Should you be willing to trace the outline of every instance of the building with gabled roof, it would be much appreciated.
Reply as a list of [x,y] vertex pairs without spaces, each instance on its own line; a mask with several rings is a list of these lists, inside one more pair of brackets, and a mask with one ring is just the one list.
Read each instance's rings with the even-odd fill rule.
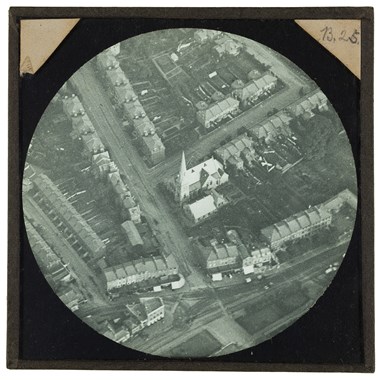
[[239,269],[241,266],[241,258],[238,250],[236,245],[232,243],[221,244],[214,239],[210,241],[211,246],[206,247],[202,246],[200,248],[202,252],[205,262],[206,270],[211,274],[219,273]]
[[153,135],[146,136],[142,136],[142,149],[152,165],[156,165],[157,164],[165,159],[165,153],[166,149],[161,139],[157,134],[153,134]]
[[253,142],[251,138],[245,133],[237,137],[219,148],[215,150],[216,157],[222,161],[224,165],[228,164],[237,168],[238,169],[243,169],[244,165],[243,157],[248,163],[252,162],[255,157],[255,150],[253,147]]
[[224,99],[209,105],[204,102],[200,104],[200,108],[197,112],[197,118],[200,123],[207,129],[226,118],[236,113],[239,109],[239,101],[232,97],[228,97]]
[[179,175],[175,179],[176,198],[180,203],[191,197],[192,195],[197,194],[201,191],[214,189],[228,181],[229,177],[225,171],[223,165],[217,160],[213,158],[213,157],[189,169],[186,168],[186,161],[184,152],[183,151]]
[[96,178],[103,178],[110,170],[111,160],[107,151],[103,152],[101,152],[93,155],[92,158],[92,165],[94,174]]
[[313,111],[317,109],[320,111],[324,111],[328,110],[327,98],[321,90],[315,92],[311,95],[305,98],[303,98],[295,104],[288,107],[288,111],[295,117],[301,117],[304,119],[310,119],[315,115]]
[[73,96],[64,96],[62,102],[63,100],[63,110],[67,117],[72,118],[85,115],[85,111],[83,106],[81,102],[78,97],[74,94],[71,95]]
[[232,39],[227,35],[223,35],[214,41],[216,45],[213,48],[217,53],[218,56],[222,56],[225,54],[236,56],[240,53],[240,49],[242,48],[242,44],[241,44],[236,41]]
[[136,100],[132,101],[123,103],[123,110],[125,118],[132,120],[146,117],[146,113],[144,109],[139,100]]
[[[110,267],[103,269],[104,278],[106,283],[107,291],[111,291],[122,287],[134,284],[140,284],[145,287],[149,284],[160,284],[170,282],[169,276],[173,276],[178,275],[178,265],[173,255],[171,254],[166,257],[162,255],[144,259],[132,260],[117,266]],[[123,267],[125,274],[125,279],[118,278],[115,271],[121,267]],[[123,272],[119,271],[119,275]]]
[[72,121],[72,126],[73,130],[71,134],[71,135],[75,140],[83,135],[96,132],[95,131],[95,130],[92,123],[88,117],[87,115],[82,115],[71,119],[73,120]]
[[94,154],[100,153],[105,151],[105,148],[97,133],[93,132],[85,135],[82,135],[81,138],[83,143],[84,149],[84,154],[89,157],[90,157]]
[[119,67],[118,67],[111,70],[107,70],[105,73],[108,81],[114,87],[124,86],[130,83],[126,76],[125,75],[124,71]]
[[245,83],[240,80],[234,81],[231,85],[232,88],[234,88],[232,95],[237,99],[245,106],[251,104],[257,100],[264,92],[272,90],[276,86],[277,82],[277,78],[270,74],[266,74],[258,79],[253,79],[249,82]]
[[242,253],[244,250],[242,246],[238,246],[239,250],[242,256],[242,264],[244,274],[255,273],[261,273],[265,271],[268,267],[271,264],[272,260],[277,260],[269,247],[265,246],[261,246],[257,247],[250,251],[248,251],[245,247],[247,254],[243,257]]
[[155,125],[152,122],[146,115],[145,117],[136,119],[133,120],[134,127],[140,138],[144,136],[152,135],[156,133]]
[[157,297],[149,297],[147,298],[141,298],[140,301],[144,307],[147,318],[146,317],[147,322],[147,326],[149,326],[164,318],[165,314],[165,309],[164,304],[161,298]]
[[40,194],[47,205],[53,209],[60,219],[76,238],[77,242],[88,252],[92,253],[94,259],[98,259],[105,254],[106,248],[104,243],[72,205],[64,196],[55,184],[44,174],[40,174],[32,179],[33,181],[37,192]]
[[335,196],[324,202],[321,206],[322,207],[329,212],[337,213],[342,207],[345,204],[349,205],[353,210],[357,210],[357,195],[352,192],[348,189],[345,189],[339,193]]
[[63,282],[66,283],[72,280],[71,274],[67,266],[63,261],[54,251],[47,243],[40,234],[29,221],[25,218],[25,225],[28,237],[28,240],[33,252],[40,267],[44,274],[49,274],[52,281],[55,286]]
[[332,220],[332,214],[324,208],[319,205],[293,215],[288,218],[262,229],[261,234],[265,240],[270,246],[273,249],[277,249],[283,244],[287,242],[297,240],[309,236],[330,225]]
[[140,234],[137,229],[135,225],[132,221],[128,220],[124,222],[123,222],[121,226],[125,232],[132,246],[135,247],[139,245],[141,246],[143,245],[143,241],[141,238]]
[[184,211],[193,222],[197,223],[204,220],[213,214],[221,207],[227,204],[228,202],[223,195],[219,194],[216,190],[212,189],[211,194],[204,197],[192,203],[186,204],[184,207]]
[[114,87],[114,93],[118,104],[123,104],[121,103],[136,101],[138,98],[130,84],[124,84],[126,85],[118,86]]

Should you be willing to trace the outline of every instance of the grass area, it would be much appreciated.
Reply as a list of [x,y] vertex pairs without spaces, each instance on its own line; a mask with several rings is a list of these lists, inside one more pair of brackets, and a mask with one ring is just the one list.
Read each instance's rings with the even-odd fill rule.
[[283,301],[279,304],[279,308],[284,312],[284,314],[293,312],[294,311],[298,308],[306,304],[309,300],[309,299],[302,291],[300,292],[296,292],[287,294],[282,300]]
[[211,355],[217,351],[222,347],[219,341],[215,338],[207,331],[204,330],[196,335],[192,336],[192,337],[179,345],[175,349],[171,350],[171,356],[176,357],[176,356],[183,357],[207,357]]
[[245,310],[247,311],[245,315],[236,319],[237,323],[239,323],[248,333],[252,334],[256,333],[265,327],[270,325],[283,316],[280,310],[273,304],[269,304],[261,308],[254,308],[252,307]]

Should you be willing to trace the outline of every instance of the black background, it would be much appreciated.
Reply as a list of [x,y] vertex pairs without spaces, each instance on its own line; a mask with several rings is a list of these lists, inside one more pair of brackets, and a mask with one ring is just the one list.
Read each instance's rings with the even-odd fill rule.
[[[351,143],[357,167],[359,190],[360,192],[359,148],[360,144],[359,117],[360,83],[351,72],[291,20],[191,20],[134,18],[128,19],[82,19],[49,59],[34,76],[26,75],[20,81],[20,100],[21,162],[23,163],[32,134],[42,114],[52,98],[65,81],[82,65],[101,51],[116,43],[139,34],[161,29],[186,27],[215,29],[241,35],[255,40],[274,49],[292,61],[314,80],[330,100],[341,119]],[[358,216],[353,238],[346,256],[331,285],[312,309],[290,327],[270,340],[250,349],[222,357],[206,359],[210,362],[232,362],[334,364],[358,364],[363,362],[361,291],[361,244],[360,218]],[[77,318],[56,296],[45,280],[37,265],[26,238],[24,224],[21,219],[21,295],[20,360],[130,360],[163,359],[128,349],[100,335]],[[22,178],[23,164],[19,168]]]

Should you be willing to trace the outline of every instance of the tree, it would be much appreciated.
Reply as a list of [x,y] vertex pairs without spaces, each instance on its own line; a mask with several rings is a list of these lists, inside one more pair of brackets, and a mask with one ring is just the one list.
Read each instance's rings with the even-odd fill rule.
[[306,122],[304,146],[305,154],[306,158],[311,159],[322,159],[326,154],[329,148],[333,143],[336,137],[331,120],[321,115],[316,115]]

